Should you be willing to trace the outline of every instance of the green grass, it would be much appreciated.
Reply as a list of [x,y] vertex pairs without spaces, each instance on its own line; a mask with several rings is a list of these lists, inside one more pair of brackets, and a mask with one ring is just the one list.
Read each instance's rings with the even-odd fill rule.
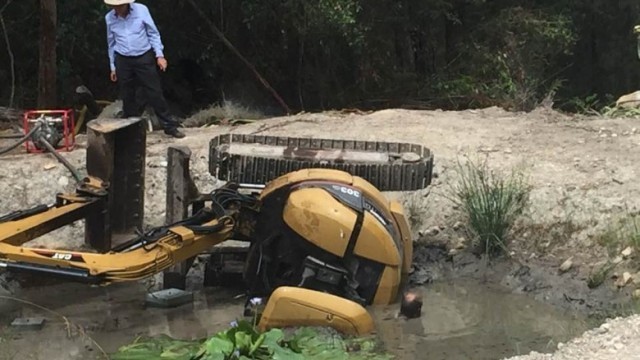
[[637,256],[640,251],[640,215],[627,212],[624,216],[619,219],[612,225],[607,228],[600,236],[597,242],[606,249],[610,257],[614,257],[627,247],[631,247],[634,251],[634,255]]
[[608,262],[602,266],[595,269],[591,272],[587,279],[587,284],[589,288],[593,289],[598,287],[604,283],[608,276],[615,267],[615,264],[611,263],[612,262]]
[[640,117],[640,109],[633,107],[624,107],[608,106],[604,106],[599,112],[600,115],[607,117],[618,117],[635,118]]
[[490,255],[498,255],[506,250],[509,242],[508,235],[515,222],[527,207],[531,188],[522,171],[514,170],[507,175],[490,169],[486,161],[477,164],[469,160],[463,164],[458,161],[456,171],[458,180],[451,185],[450,190],[446,196],[463,212],[475,236],[473,240],[474,248]]

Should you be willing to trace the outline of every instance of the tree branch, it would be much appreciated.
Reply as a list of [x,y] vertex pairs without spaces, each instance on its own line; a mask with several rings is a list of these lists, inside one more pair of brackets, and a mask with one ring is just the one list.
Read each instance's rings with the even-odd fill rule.
[[5,4],[0,10],[0,24],[2,31],[4,35],[4,39],[7,46],[7,51],[9,56],[10,62],[11,84],[11,90],[8,107],[11,108],[13,107],[13,103],[15,96],[15,77],[16,79],[15,70],[15,61],[6,27],[3,15],[4,10],[9,6],[13,0],[8,0]]
[[1,8],[0,9],[0,13],[1,15],[3,11],[11,4],[13,0],[7,0],[7,1],[3,7]]
[[214,34],[245,64],[259,81],[272,95],[275,98],[285,111],[287,115],[291,114],[291,110],[280,96],[270,85],[267,80],[263,78],[261,74],[256,70],[255,66],[248,61],[233,45],[207,16],[202,9],[195,4],[194,0],[187,0],[190,4],[209,26]]

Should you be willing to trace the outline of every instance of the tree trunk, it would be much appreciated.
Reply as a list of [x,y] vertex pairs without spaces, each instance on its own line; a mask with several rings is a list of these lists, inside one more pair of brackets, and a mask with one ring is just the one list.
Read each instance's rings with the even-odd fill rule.
[[57,106],[57,81],[56,72],[57,68],[56,43],[56,33],[57,15],[56,0],[40,0],[40,33],[39,56],[38,95],[38,108],[53,108]]

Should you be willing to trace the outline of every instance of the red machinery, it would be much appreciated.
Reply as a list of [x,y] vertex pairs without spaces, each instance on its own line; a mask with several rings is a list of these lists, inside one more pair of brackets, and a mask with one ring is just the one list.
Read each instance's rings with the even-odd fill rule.
[[41,137],[46,140],[57,150],[72,151],[75,145],[75,123],[74,112],[71,108],[64,110],[33,110],[25,112],[23,122],[24,133],[27,134],[34,129],[36,125],[40,124],[39,128],[35,130],[36,133],[25,144],[27,152],[32,153],[39,153],[47,150],[43,147],[39,143],[32,140],[33,138],[37,139]]

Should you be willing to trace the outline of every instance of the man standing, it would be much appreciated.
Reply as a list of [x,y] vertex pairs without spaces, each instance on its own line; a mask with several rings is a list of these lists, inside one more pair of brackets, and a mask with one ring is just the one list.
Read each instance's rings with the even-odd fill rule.
[[111,81],[120,83],[120,89],[125,117],[133,117],[140,116],[141,109],[136,103],[136,81],[145,91],[146,97],[164,127],[165,134],[178,138],[184,138],[184,134],[178,130],[178,122],[171,117],[167,104],[162,92],[161,81],[156,66],[162,71],[166,71],[167,63],[163,53],[163,46],[160,34],[153,20],[147,7],[132,0],[103,0],[113,9],[105,15],[107,34],[108,52],[110,63],[110,75]]

